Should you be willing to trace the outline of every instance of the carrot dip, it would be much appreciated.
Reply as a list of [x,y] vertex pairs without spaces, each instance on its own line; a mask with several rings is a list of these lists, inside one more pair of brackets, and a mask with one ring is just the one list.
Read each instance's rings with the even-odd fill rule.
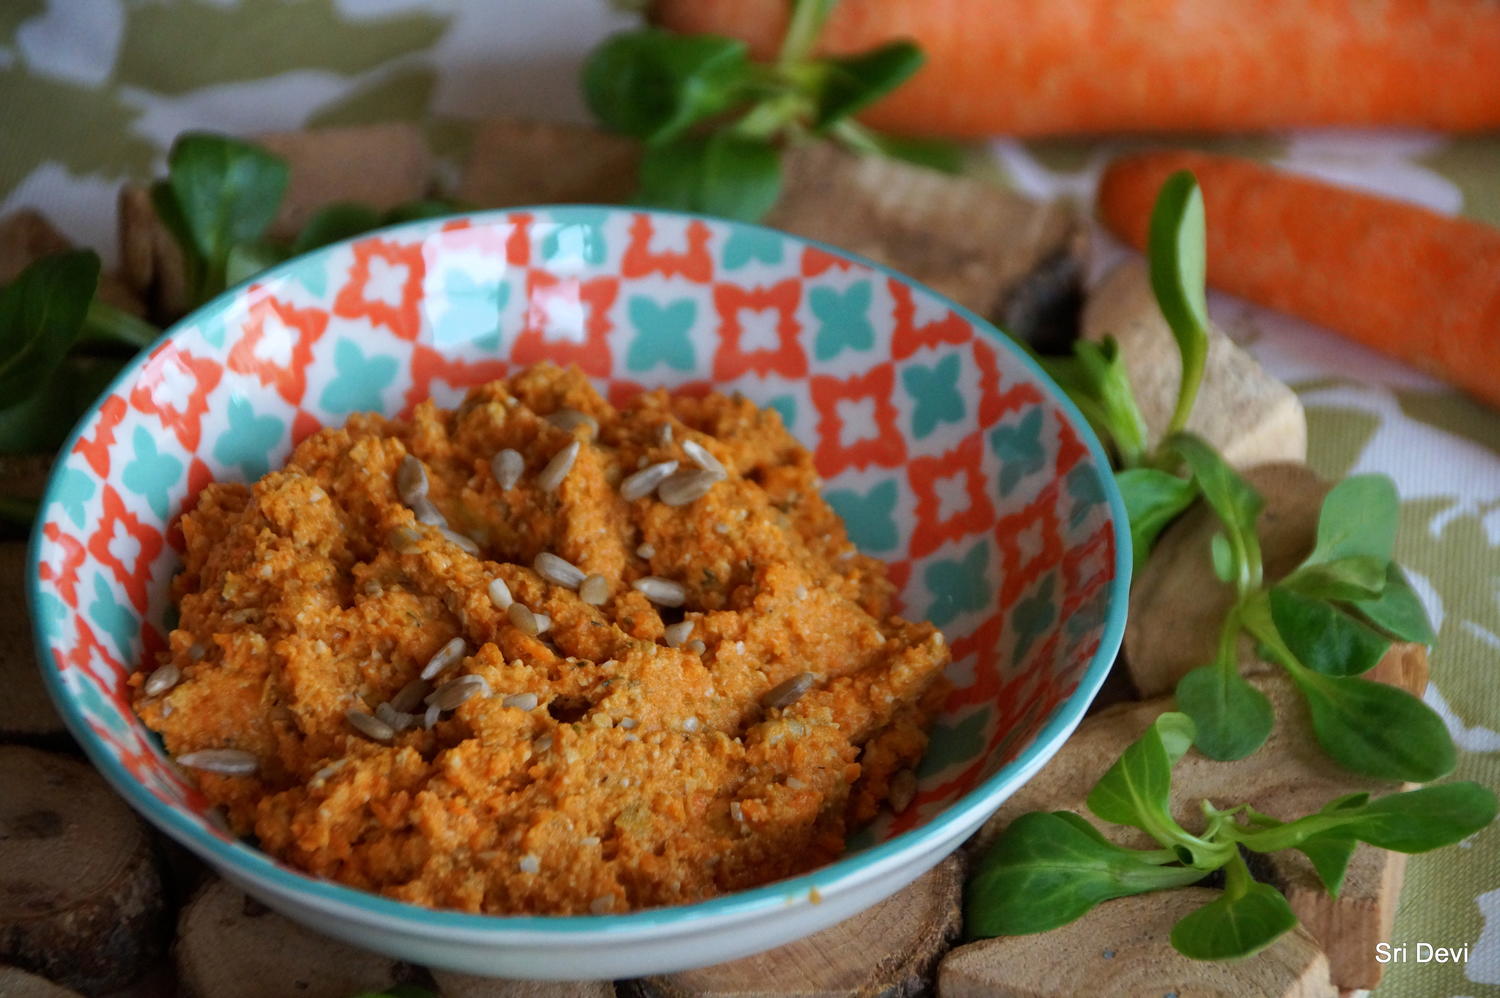
[[242,836],[303,871],[415,904],[485,913],[606,913],[689,902],[799,874],[838,857],[848,834],[885,806],[909,806],[928,727],[947,690],[948,647],[935,627],[895,617],[884,564],[857,552],[819,489],[813,462],[772,411],[718,393],[695,398],[648,391],[616,410],[577,371],[542,365],[472,390],[455,411],[424,401],[407,422],[366,413],[306,438],[284,466],[252,484],[212,483],[182,520],[186,564],[174,584],[181,618],[154,670],[135,675],[137,711]]

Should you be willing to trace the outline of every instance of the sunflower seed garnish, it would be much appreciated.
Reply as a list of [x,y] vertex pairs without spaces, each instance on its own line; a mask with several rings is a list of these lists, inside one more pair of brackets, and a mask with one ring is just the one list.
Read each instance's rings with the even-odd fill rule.
[[695,716],[688,716],[682,723],[682,730],[689,733],[693,733],[699,730],[701,726],[700,720]]
[[671,475],[661,482],[657,490],[658,497],[664,504],[674,507],[686,505],[706,495],[722,478],[714,473],[700,469],[682,469]]
[[525,634],[535,637],[540,631],[536,615],[524,604],[514,601],[506,610],[510,623]]
[[519,859],[518,865],[519,870],[523,873],[532,874],[539,873],[541,866],[540,858],[535,854],[526,854]]
[[441,709],[436,706],[428,706],[423,717],[423,727],[429,730],[433,728],[439,720],[441,715]]
[[579,586],[578,591],[581,600],[589,605],[602,606],[608,601],[610,594],[610,588],[608,582],[602,575],[593,574],[586,577]]
[[176,762],[182,766],[225,775],[252,775],[258,768],[258,758],[250,752],[234,749],[207,749],[192,752],[176,757]]
[[447,519],[428,496],[423,495],[415,498],[408,503],[419,523],[447,528]]
[[418,678],[407,683],[392,697],[389,703],[392,709],[401,713],[410,713],[414,711],[420,706],[431,689],[431,684],[426,680]]
[[643,559],[650,559],[654,557],[656,553],[655,546],[647,542],[644,542],[637,547],[636,552],[637,556]]
[[682,443],[683,450],[692,462],[701,469],[711,473],[722,479],[727,477],[727,471],[722,464],[704,447],[696,441],[686,438]]
[[172,689],[181,680],[181,669],[174,663],[169,662],[154,670],[147,678],[144,685],[144,691],[147,696],[152,697],[158,696]]
[[480,548],[472,539],[444,525],[437,525],[438,531],[444,538],[469,554],[476,555],[480,553]]
[[502,490],[509,490],[515,486],[523,473],[525,464],[524,459],[518,451],[507,447],[498,452],[491,460],[491,468],[493,476]]
[[733,820],[742,824],[745,820],[741,803],[738,801],[732,801],[729,805],[729,810]]
[[399,730],[400,724],[399,713],[393,708],[389,702],[383,702],[377,706],[374,714],[374,718],[388,725],[394,730]]
[[533,614],[537,629],[538,634],[544,633],[551,628],[553,621],[551,617],[547,614],[534,612]]
[[778,684],[761,697],[761,704],[765,709],[784,708],[796,702],[812,687],[815,677],[812,672],[801,672]]
[[488,584],[488,595],[495,607],[501,610],[506,610],[513,604],[514,600],[507,583],[501,578],[497,576]]
[[893,813],[899,814],[905,811],[912,803],[915,798],[918,787],[917,779],[914,773],[908,769],[902,769],[891,778],[889,790],[889,802]]
[[502,707],[518,709],[524,711],[531,711],[537,707],[539,700],[538,695],[533,692],[523,692],[523,693],[507,695],[501,702]]
[[686,620],[667,626],[664,632],[665,643],[670,647],[678,647],[688,640],[694,628],[694,622],[690,620]]
[[673,429],[671,423],[663,423],[658,426],[657,434],[658,440],[661,445],[667,445],[671,443],[673,439]]
[[422,462],[412,455],[408,454],[402,460],[396,472],[395,481],[398,496],[405,505],[412,506],[420,499],[426,498],[428,494],[429,482],[426,470]]
[[395,732],[394,728],[385,722],[365,712],[353,709],[346,711],[345,716],[350,725],[369,738],[378,742],[389,742],[394,738]]
[[544,492],[552,492],[562,483],[572,469],[580,449],[580,441],[574,440],[555,454],[536,477],[537,486]]
[[553,426],[566,432],[570,432],[578,426],[586,426],[591,437],[596,436],[599,428],[597,420],[590,415],[579,410],[570,408],[563,408],[547,415],[544,420]]
[[706,651],[706,643],[699,639],[695,639],[688,642],[684,646],[685,650],[692,654],[703,655]]
[[646,497],[654,490],[669,476],[677,470],[679,463],[675,460],[667,460],[650,465],[630,475],[622,481],[619,490],[622,500],[633,501]]
[[452,710],[477,695],[489,696],[490,692],[488,682],[481,676],[471,674],[459,677],[438,687],[424,699],[427,705],[442,710]]
[[533,562],[533,568],[544,580],[563,587],[576,590],[586,578],[586,574],[572,563],[553,553],[544,551],[538,553]]
[[424,667],[420,674],[421,680],[429,680],[465,656],[467,650],[465,639],[459,635],[451,639],[436,652]]
[[640,592],[651,602],[661,606],[672,607],[682,606],[686,599],[686,592],[683,586],[675,581],[655,576],[647,576],[637,580],[632,584],[633,588]]
[[614,898],[610,895],[604,895],[593,899],[590,903],[590,912],[595,915],[602,915],[607,913],[612,910],[614,903]]

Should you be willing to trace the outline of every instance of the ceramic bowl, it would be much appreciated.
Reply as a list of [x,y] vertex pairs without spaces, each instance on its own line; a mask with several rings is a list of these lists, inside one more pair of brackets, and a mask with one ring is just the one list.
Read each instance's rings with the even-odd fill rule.
[[[29,580],[37,649],[47,685],[70,729],[107,780],[145,817],[264,903],[326,934],[428,966],[522,978],[618,978],[705,965],[772,947],[839,922],[901,888],[947,855],[1060,748],[1104,678],[1122,635],[1130,560],[1125,517],[1102,450],[1081,416],[1025,354],[987,323],[900,275],[832,248],[759,227],[676,214],[575,206],[481,213],[395,227],[296,258],[202,307],[132,363],[80,423],[58,460],[35,529]],[[914,806],[855,835],[844,858],[805,875],[695,904],[615,916],[501,917],[424,909],[301,874],[218,829],[199,794],[130,709],[126,677],[161,648],[172,618],[168,584],[179,562],[178,514],[210,479],[255,479],[284,460],[296,440],[361,410],[402,413],[430,395],[451,406],[468,387],[544,359],[578,366],[616,403],[645,387],[736,390],[772,408],[813,452],[828,495],[860,548],[889,562],[904,616],[933,620],[952,643],[954,689],[933,731]]]

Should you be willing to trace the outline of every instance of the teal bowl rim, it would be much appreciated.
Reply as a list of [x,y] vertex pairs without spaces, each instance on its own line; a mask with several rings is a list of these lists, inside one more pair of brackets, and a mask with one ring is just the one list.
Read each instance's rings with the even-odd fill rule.
[[[636,932],[642,934],[700,919],[727,920],[783,909],[792,900],[834,890],[836,885],[870,867],[891,864],[974,819],[979,811],[993,811],[1004,798],[1007,785],[1044,763],[1079,722],[1107,676],[1124,635],[1133,555],[1127,515],[1104,449],[1082,413],[1027,351],[989,322],[941,294],[887,266],[832,245],[759,225],[688,212],[603,205],[580,204],[524,206],[468,212],[388,226],[332,243],[286,261],[235,285],[176,322],[124,367],[75,426],[58,453],[71,454],[85,422],[97,412],[100,401],[134,378],[155,350],[208,312],[224,309],[250,285],[278,277],[318,254],[326,254],[376,235],[429,233],[458,218],[475,223],[511,221],[517,214],[546,212],[550,220],[567,221],[570,214],[601,211],[695,219],[712,224],[743,227],[844,258],[931,295],[995,342],[1026,369],[1066,415],[1098,468],[1114,531],[1115,564],[1101,641],[1075,689],[1022,753],[925,824],[802,875],[699,902],[620,914],[551,916],[478,914],[423,907],[314,877],[279,864],[269,855],[238,840],[229,842],[201,828],[195,818],[162,802],[97,743],[56,670],[43,664],[51,633],[39,615],[41,516],[33,527],[27,559],[27,593],[37,656],[44,683],[65,724],[92,763],[136,811],[211,863],[236,870],[243,877],[269,882],[279,893],[308,896],[324,909],[365,924],[406,923],[419,935],[442,929],[478,937],[512,933],[532,935]],[[38,513],[53,504],[62,462],[56,463],[49,477]]]

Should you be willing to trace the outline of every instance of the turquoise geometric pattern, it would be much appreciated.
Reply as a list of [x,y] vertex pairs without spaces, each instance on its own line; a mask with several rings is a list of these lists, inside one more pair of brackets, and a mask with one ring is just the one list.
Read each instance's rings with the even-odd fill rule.
[[358,345],[350,339],[341,339],[336,345],[333,358],[334,375],[325,387],[319,399],[320,407],[330,413],[340,415],[380,409],[383,391],[392,384],[397,374],[398,363],[394,357],[384,356],[366,357]]
[[637,296],[630,299],[628,308],[629,320],[635,331],[626,355],[626,368],[633,372],[645,372],[660,364],[679,371],[691,371],[695,365],[695,353],[689,333],[697,317],[697,304],[688,298],[660,304],[647,297]]
[[902,370],[902,380],[908,392],[915,400],[912,433],[919,439],[927,437],[941,423],[962,423],[966,413],[963,395],[958,388],[961,358],[956,354],[948,354],[930,368],[913,362]]
[[873,347],[875,336],[869,317],[872,295],[871,282],[861,280],[842,291],[826,287],[815,288],[808,294],[809,305],[820,323],[815,338],[815,357],[821,361],[826,361],[845,349],[864,351]]
[[844,522],[851,540],[862,550],[873,553],[888,551],[897,546],[899,536],[893,515],[898,493],[897,484],[893,479],[886,479],[863,495],[852,490],[829,490],[824,496]]

